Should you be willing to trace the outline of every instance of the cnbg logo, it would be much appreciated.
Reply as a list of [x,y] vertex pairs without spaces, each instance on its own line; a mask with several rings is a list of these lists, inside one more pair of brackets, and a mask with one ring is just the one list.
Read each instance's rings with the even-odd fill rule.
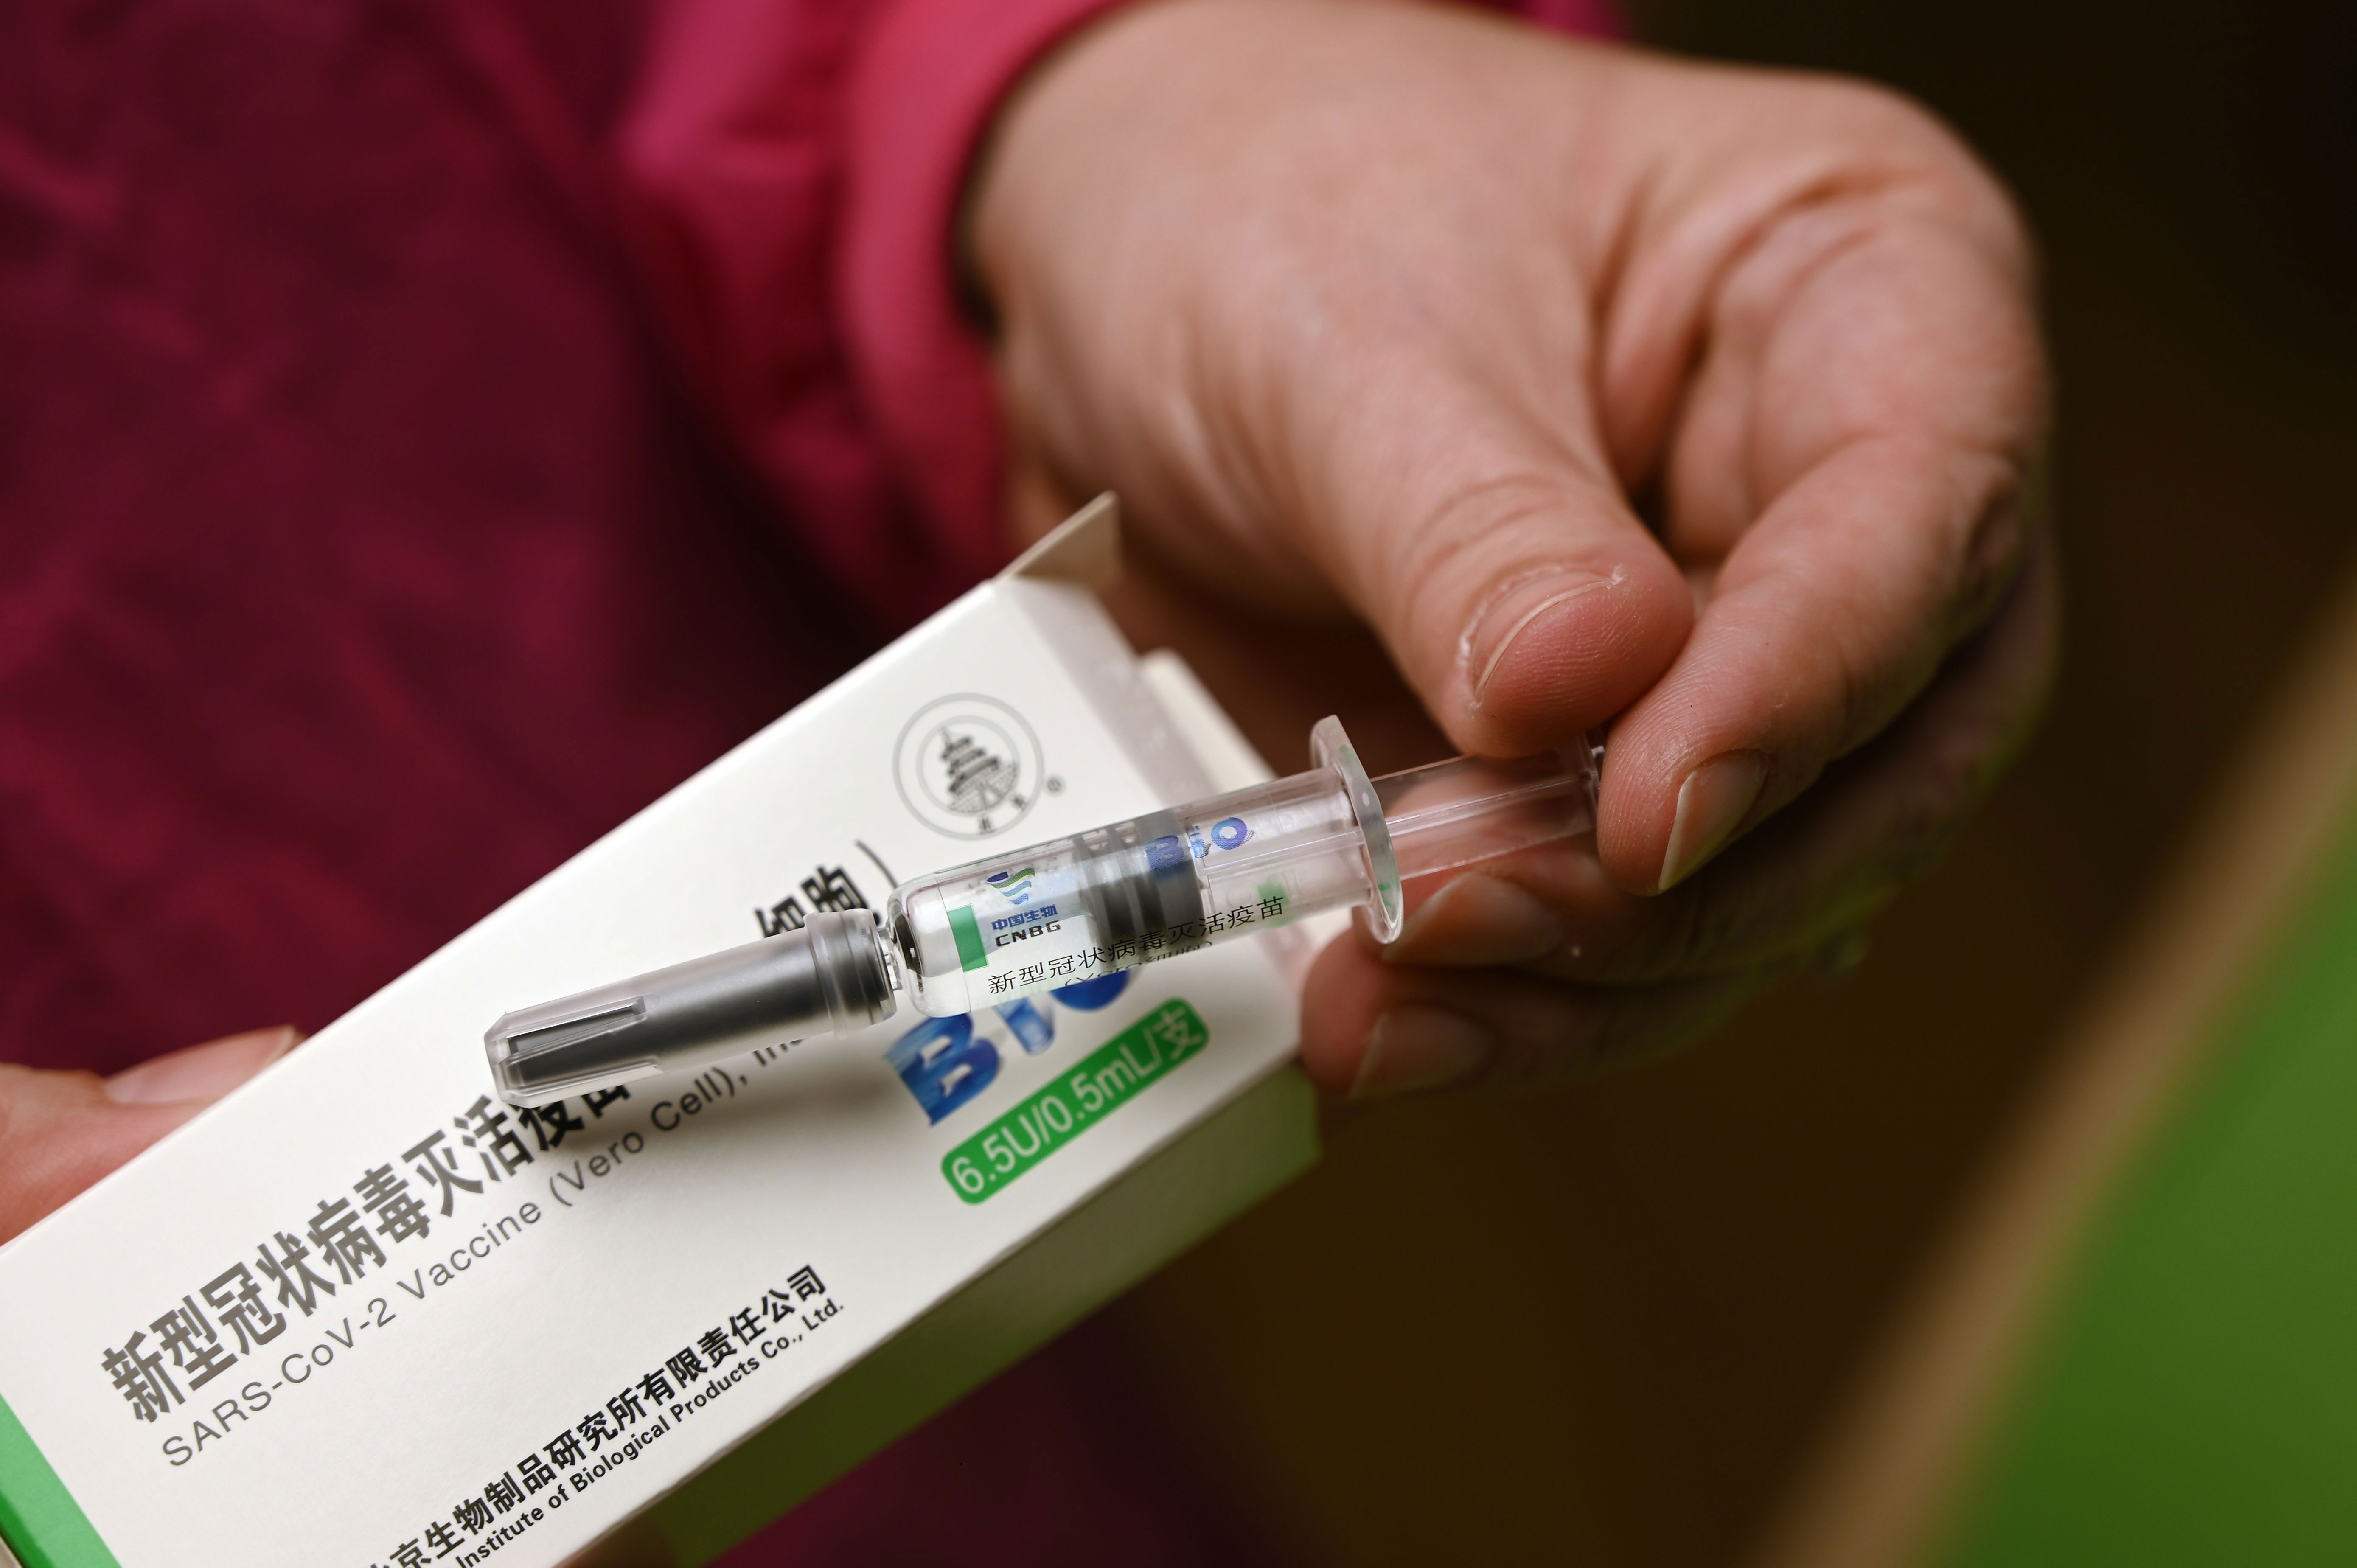
[[1028,902],[1031,894],[1035,867],[1026,866],[1018,871],[993,873],[985,880],[1009,903],[1019,906]]
[[1041,789],[1055,789],[1059,782],[1046,778],[1039,743],[1028,723],[1007,704],[991,697],[968,693],[942,698],[925,705],[903,728],[896,748],[895,777],[904,802],[921,822],[945,834],[963,838],[985,837],[1004,831],[1026,816]]

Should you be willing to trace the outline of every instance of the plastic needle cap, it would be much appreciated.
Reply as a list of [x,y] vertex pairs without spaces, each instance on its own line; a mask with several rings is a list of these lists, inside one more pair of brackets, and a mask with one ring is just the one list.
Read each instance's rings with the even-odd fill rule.
[[802,929],[503,1015],[485,1035],[487,1055],[501,1098],[513,1105],[538,1106],[564,1097],[816,1035],[847,1034],[891,1016],[897,1005],[872,910],[814,914]]

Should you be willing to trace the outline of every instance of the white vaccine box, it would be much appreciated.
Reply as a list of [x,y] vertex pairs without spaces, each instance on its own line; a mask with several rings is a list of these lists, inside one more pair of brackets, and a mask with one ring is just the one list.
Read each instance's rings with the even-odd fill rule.
[[700,1564],[1135,1282],[1316,1159],[1313,1096],[1295,1071],[1297,933],[1218,946],[962,1020],[901,1014],[856,1038],[800,1043],[526,1116],[492,1098],[481,1035],[503,1011],[738,943],[854,900],[878,905],[896,879],[1266,776],[1183,665],[1131,653],[1091,592],[1115,558],[1111,499],[636,816],[141,1156],[0,1250],[0,1535],[23,1568],[390,1568],[557,1565],[596,1547],[598,1560]]

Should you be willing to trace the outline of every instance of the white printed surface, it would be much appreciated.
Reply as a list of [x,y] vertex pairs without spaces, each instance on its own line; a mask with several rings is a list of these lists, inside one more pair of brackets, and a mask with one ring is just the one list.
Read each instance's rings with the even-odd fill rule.
[[[749,1434],[1291,1054],[1294,1003],[1256,943],[1232,944],[1129,972],[1116,995],[1039,996],[959,1021],[902,1015],[856,1040],[816,1042],[642,1084],[598,1110],[571,1099],[544,1125],[489,1104],[480,1033],[505,1010],[730,945],[852,897],[880,905],[891,877],[1069,832],[1161,803],[1003,585],[988,585],[646,811],[120,1173],[0,1251],[0,1392],[125,1568],[216,1561],[312,1568],[472,1558],[496,1539],[500,1564],[555,1563]],[[1173,996],[1189,1002],[1208,1029],[1209,1046],[984,1203],[964,1201],[941,1168],[947,1151]],[[940,742],[942,715],[993,718],[1006,736],[949,736],[939,780],[903,751],[912,734]]]

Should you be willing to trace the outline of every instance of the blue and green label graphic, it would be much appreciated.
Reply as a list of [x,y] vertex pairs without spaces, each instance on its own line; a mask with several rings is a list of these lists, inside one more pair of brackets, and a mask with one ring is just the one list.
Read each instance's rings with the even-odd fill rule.
[[942,1160],[942,1173],[963,1201],[979,1205],[1209,1045],[1208,1030],[1197,1012],[1184,1000],[1172,999],[952,1150]]

